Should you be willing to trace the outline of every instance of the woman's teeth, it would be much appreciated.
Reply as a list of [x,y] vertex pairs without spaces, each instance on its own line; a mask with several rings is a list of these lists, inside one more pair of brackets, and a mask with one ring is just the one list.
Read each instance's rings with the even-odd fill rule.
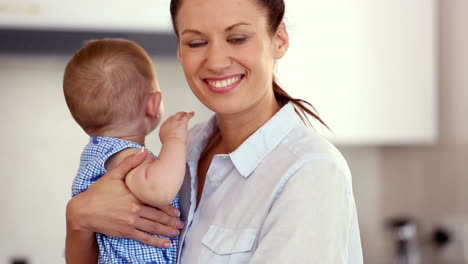
[[218,88],[223,88],[228,86],[240,80],[241,78],[241,76],[237,76],[232,78],[218,81],[211,80],[207,80],[207,81],[210,85],[215,87]]

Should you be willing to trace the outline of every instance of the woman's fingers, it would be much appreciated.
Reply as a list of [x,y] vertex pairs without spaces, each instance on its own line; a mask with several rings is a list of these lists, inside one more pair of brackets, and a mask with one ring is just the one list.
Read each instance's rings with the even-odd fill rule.
[[139,165],[144,162],[145,158],[146,158],[147,152],[144,148],[142,148],[134,154],[127,157],[113,169],[107,174],[108,176],[109,177],[117,179],[121,179],[123,180],[125,178],[126,174]]
[[[170,228],[179,229],[183,227],[183,222],[178,219],[177,217],[169,215],[163,211],[153,208],[152,207],[144,206],[140,211],[139,215],[142,217],[154,222],[158,223],[162,225],[170,227]],[[141,229],[141,230],[145,231],[150,232],[149,230]]]
[[135,224],[137,229],[145,231],[154,234],[156,234],[169,237],[177,237],[180,233],[180,231],[170,226],[168,226],[155,222],[149,220],[144,218],[139,218],[136,222]]
[[163,207],[160,207],[158,208],[167,214],[175,217],[179,217],[180,215],[180,211],[176,208],[170,204],[167,205]]
[[165,212],[170,212],[174,213],[176,209],[171,205],[164,207],[164,211],[150,207],[144,206],[139,209],[139,217],[135,223],[135,231],[129,237],[146,244],[162,248],[166,248],[170,247],[170,240],[158,237],[147,234],[148,233],[156,234],[171,237],[177,237],[180,233],[179,229],[183,227],[183,223],[176,217],[168,214]]
[[153,236],[144,232],[137,230],[134,231],[129,237],[129,238],[140,242],[149,245],[160,248],[169,248],[172,246],[170,240],[165,238]]

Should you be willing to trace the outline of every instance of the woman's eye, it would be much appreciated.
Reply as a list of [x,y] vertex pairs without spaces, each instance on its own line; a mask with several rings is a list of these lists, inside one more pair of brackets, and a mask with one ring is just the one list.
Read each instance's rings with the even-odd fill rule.
[[233,44],[240,44],[244,43],[247,39],[247,37],[231,37],[233,38],[229,38],[228,41],[229,42]]
[[187,46],[189,46],[191,48],[195,48],[200,47],[206,44],[206,41],[193,41],[188,43],[187,42]]

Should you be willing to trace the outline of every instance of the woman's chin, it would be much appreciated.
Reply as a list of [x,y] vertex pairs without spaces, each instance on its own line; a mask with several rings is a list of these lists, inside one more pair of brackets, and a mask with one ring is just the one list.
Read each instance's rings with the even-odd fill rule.
[[204,105],[212,111],[218,115],[233,115],[241,112],[245,109],[244,108],[240,102],[235,100],[231,100],[227,101],[219,100],[219,101],[211,103],[205,104]]

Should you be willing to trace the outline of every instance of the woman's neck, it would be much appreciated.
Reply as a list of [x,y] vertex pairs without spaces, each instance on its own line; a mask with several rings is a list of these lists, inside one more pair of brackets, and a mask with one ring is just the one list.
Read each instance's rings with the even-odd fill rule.
[[275,113],[279,111],[280,107],[273,96],[258,103],[252,107],[242,112],[229,115],[225,115],[217,114],[216,117],[221,136],[220,145],[219,146],[223,153],[229,153],[234,151],[238,147],[251,135],[271,118]]

